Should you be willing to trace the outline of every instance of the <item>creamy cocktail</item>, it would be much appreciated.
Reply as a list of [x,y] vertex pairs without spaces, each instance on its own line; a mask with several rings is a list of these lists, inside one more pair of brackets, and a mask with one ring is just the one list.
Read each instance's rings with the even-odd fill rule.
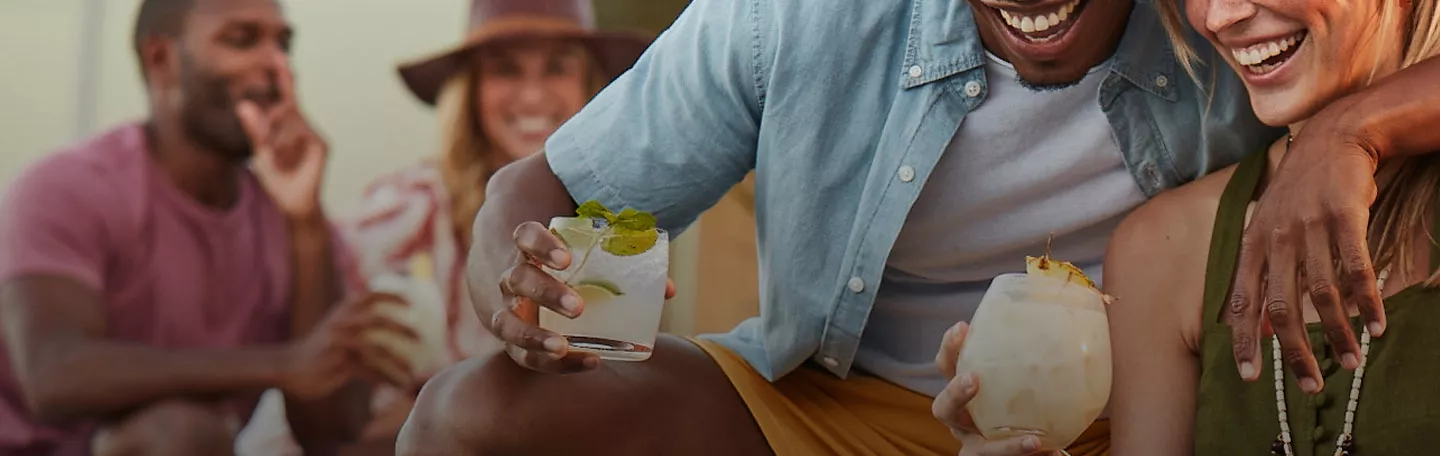
[[1107,403],[1111,384],[1111,356],[1105,298],[1078,269],[1046,258],[1030,258],[1030,273],[996,276],[978,308],[957,364],[957,371],[975,374],[980,387],[977,395],[967,406],[978,428],[987,439],[1002,439],[1022,435],[1035,435],[1041,439],[1043,450],[1063,449],[1079,437],[1102,412]]

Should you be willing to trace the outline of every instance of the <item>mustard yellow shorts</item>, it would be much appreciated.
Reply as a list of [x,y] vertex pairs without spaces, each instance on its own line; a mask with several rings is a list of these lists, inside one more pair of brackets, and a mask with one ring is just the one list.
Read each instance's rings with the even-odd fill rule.
[[[844,380],[815,368],[803,367],[772,383],[753,370],[742,358],[717,343],[691,339],[718,363],[742,398],[777,456],[846,455],[957,455],[961,445],[945,426],[931,415],[932,399],[872,376],[857,373]],[[1090,427],[1067,451],[1073,456],[1096,456],[1109,455],[1109,421],[1100,420]]]

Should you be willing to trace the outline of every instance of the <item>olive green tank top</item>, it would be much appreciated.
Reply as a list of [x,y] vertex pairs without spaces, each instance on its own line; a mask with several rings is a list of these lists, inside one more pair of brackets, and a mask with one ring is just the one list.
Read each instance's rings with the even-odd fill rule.
[[[1214,227],[1205,280],[1200,359],[1201,374],[1197,394],[1195,454],[1233,456],[1267,455],[1280,431],[1274,387],[1272,339],[1262,340],[1261,379],[1249,384],[1240,379],[1232,352],[1232,334],[1222,315],[1236,265],[1247,206],[1251,202],[1267,166],[1267,153],[1249,155],[1238,167],[1221,197]],[[1414,285],[1384,300],[1388,326],[1383,337],[1372,339],[1352,432],[1357,456],[1440,454],[1440,305],[1440,292]],[[1286,405],[1293,446],[1296,456],[1334,455],[1337,438],[1343,427],[1353,372],[1342,368],[1329,347],[1320,324],[1308,324],[1310,342],[1324,378],[1324,392],[1311,396],[1301,391],[1292,372],[1284,372]],[[1361,320],[1352,317],[1353,330],[1360,335]],[[1440,255],[1432,249],[1432,269]],[[1440,226],[1440,217],[1431,227]]]

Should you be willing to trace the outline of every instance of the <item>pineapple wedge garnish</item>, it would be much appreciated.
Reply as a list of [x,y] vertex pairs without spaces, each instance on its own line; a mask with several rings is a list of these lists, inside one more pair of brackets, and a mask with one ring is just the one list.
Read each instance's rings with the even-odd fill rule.
[[1047,255],[1042,257],[1026,256],[1027,274],[1034,275],[1046,276],[1063,280],[1073,284],[1081,285],[1098,290],[1093,281],[1088,278],[1079,268],[1068,262],[1054,260]]
[[1082,270],[1071,263],[1052,259],[1050,251],[1050,242],[1048,241],[1045,255],[1041,257],[1026,256],[1027,275],[1046,276],[1062,280],[1073,284],[1085,286],[1099,291],[1094,282],[1085,275]]

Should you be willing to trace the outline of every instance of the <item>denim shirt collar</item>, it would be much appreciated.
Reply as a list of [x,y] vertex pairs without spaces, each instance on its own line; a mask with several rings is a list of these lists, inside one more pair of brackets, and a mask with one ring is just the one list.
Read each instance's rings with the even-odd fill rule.
[[900,69],[901,87],[905,89],[913,88],[982,66],[985,58],[985,51],[974,17],[974,12],[966,0],[914,0],[912,8],[904,61]]
[[1177,73],[1183,73],[1177,60],[1168,35],[1151,0],[1136,0],[1123,37],[1113,58],[1110,71],[1119,75],[1143,90],[1171,102],[1178,101],[1175,85],[1180,82]]
[[[975,12],[966,0],[913,0],[912,15],[903,64],[899,70],[901,88],[909,89],[940,80],[982,66],[985,58],[985,51],[974,16]],[[1168,37],[1150,0],[1136,0],[1124,34],[1111,61],[1110,72],[1151,94],[1172,102],[1178,100],[1174,87],[1178,65]]]

